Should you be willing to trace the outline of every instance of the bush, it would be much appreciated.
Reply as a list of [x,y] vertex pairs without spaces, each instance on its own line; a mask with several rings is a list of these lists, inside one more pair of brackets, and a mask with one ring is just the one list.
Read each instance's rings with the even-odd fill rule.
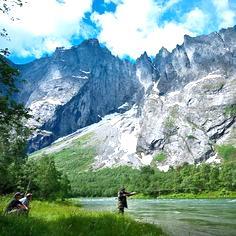
[[236,148],[232,145],[220,145],[222,146],[217,146],[217,148],[216,148],[219,155],[226,161],[235,161],[236,159]]
[[158,162],[164,162],[162,161],[166,160],[166,154],[162,152],[160,153],[156,155],[155,155],[153,159]]
[[35,161],[34,160],[30,160],[23,166],[21,175],[18,182],[18,190],[24,192],[29,192],[27,191],[33,192],[35,197],[43,199],[53,200],[57,198],[63,198],[69,195],[71,191],[70,187],[70,183],[66,175],[60,171],[56,169],[54,159],[49,156],[42,156],[39,160]]

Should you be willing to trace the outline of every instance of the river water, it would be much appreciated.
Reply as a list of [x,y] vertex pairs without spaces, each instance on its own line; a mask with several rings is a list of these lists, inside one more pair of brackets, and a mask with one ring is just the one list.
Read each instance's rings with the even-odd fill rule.
[[[177,236],[196,236],[236,236],[236,200],[228,199],[207,200],[203,199],[184,200],[174,199],[153,199],[149,200],[137,199],[128,199],[128,206],[130,208],[126,210],[125,214],[129,215],[137,220],[138,220],[159,225],[167,234]],[[117,202],[117,198],[81,198],[77,200],[85,209],[92,210],[104,210],[113,212],[117,211],[116,206]]]

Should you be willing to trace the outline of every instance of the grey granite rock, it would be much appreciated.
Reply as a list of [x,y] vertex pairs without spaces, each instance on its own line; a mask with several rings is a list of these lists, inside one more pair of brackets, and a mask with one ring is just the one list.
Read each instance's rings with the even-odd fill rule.
[[[53,133],[52,139],[45,138],[49,141],[41,142],[41,135],[36,137],[30,142],[29,151],[37,150],[33,147],[41,148],[49,144],[55,139],[75,131],[80,128],[98,121],[105,115],[117,111],[120,106],[126,102],[133,104],[136,100],[137,96],[142,96],[142,91],[140,83],[136,78],[136,72],[135,65],[125,60],[121,60],[117,57],[113,56],[107,48],[101,46],[97,39],[90,39],[79,45],[66,50],[63,48],[57,48],[53,55],[19,67],[21,71],[21,77],[27,81],[21,88],[22,93],[18,95],[18,100],[24,102],[32,111],[34,118],[28,123],[35,126],[40,129]],[[38,145],[32,144],[39,141]]]
[[[30,107],[35,118],[28,123],[39,128],[29,142],[29,150],[33,151],[48,145],[58,138],[72,133],[81,128],[79,136],[91,129],[94,134],[94,138],[91,142],[97,145],[97,155],[95,159],[94,168],[108,167],[121,164],[129,164],[137,167],[152,163],[165,171],[169,166],[181,165],[185,162],[194,163],[218,160],[215,150],[215,145],[226,143],[236,145],[235,140],[235,114],[230,114],[225,111],[236,107],[236,26],[206,35],[194,37],[185,36],[183,45],[178,45],[171,53],[163,47],[153,60],[145,52],[133,63],[114,56],[95,39],[86,40],[81,44],[70,49],[58,48],[52,56],[40,59],[28,64],[19,66],[21,77],[28,81],[22,87],[22,92],[17,98]],[[157,159],[160,154],[166,158],[161,161]],[[114,117],[106,115],[114,113]]]

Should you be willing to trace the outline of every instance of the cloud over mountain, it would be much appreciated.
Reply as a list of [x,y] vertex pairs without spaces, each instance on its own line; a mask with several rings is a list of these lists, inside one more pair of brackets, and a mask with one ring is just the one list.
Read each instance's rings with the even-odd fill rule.
[[160,0],[79,0],[30,0],[21,7],[13,7],[9,15],[19,19],[20,20],[11,21],[9,16],[4,15],[0,15],[0,28],[6,28],[12,41],[10,41],[0,38],[1,47],[8,47],[12,53],[12,60],[17,57],[19,61],[24,58],[35,57],[39,58],[46,53],[52,53],[56,47],[63,46],[67,48],[91,37],[97,37],[101,43],[105,44],[110,49],[113,54],[121,57],[128,56],[135,59],[145,51],[152,56],[163,46],[171,51],[178,44],[183,43],[183,37],[186,33],[192,36],[209,33],[224,27],[229,27],[236,24],[236,4],[231,0],[209,0],[205,1],[171,0],[166,1]]

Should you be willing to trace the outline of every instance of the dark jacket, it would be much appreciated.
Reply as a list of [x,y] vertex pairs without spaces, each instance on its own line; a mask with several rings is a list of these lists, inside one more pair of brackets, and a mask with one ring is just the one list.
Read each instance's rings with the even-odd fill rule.
[[19,207],[19,205],[24,205],[18,200],[15,199],[11,200],[11,201],[8,205],[5,211],[8,212],[10,212],[12,210],[20,208]]
[[128,192],[126,192],[121,190],[121,191],[118,192],[118,208],[128,208],[127,203],[127,195],[131,194]]

